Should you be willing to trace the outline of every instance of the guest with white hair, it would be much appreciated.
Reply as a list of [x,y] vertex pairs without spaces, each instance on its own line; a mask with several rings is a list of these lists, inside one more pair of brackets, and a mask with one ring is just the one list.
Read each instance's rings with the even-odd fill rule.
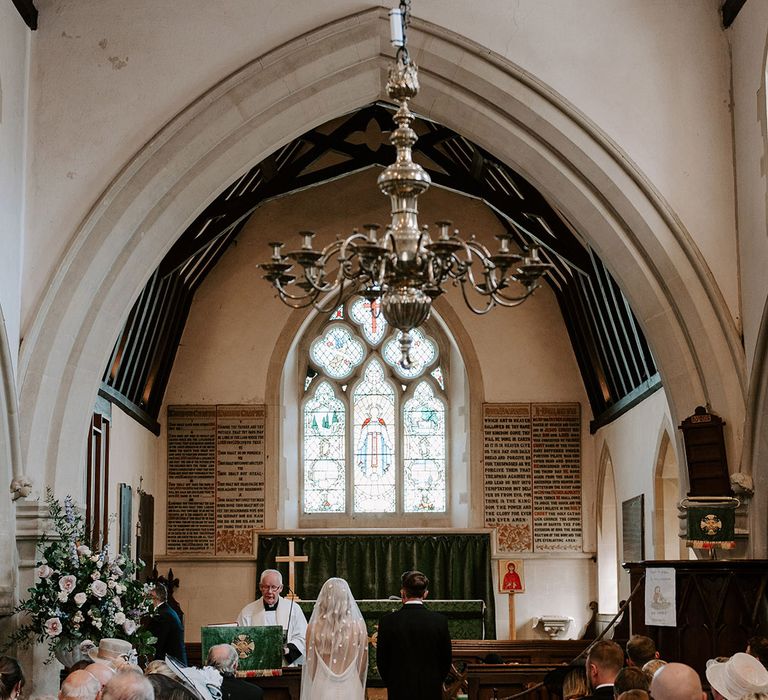
[[115,677],[115,671],[111,665],[103,663],[96,663],[94,662],[86,667],[85,670],[97,679],[102,687]]
[[239,656],[237,650],[231,644],[220,644],[210,647],[206,663],[220,672],[223,678],[221,688],[222,700],[261,700],[263,693],[262,689],[252,683],[246,682],[235,677],[239,662]]
[[76,670],[69,674],[62,683],[58,696],[59,700],[94,700],[102,687],[100,681],[94,676],[86,670]]
[[101,694],[101,700],[154,700],[154,691],[150,682],[140,673],[131,670],[118,673],[103,688]]

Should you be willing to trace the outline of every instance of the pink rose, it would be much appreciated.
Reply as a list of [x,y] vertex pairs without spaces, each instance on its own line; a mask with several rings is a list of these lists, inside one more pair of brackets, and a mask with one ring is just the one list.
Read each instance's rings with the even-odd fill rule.
[[39,578],[44,579],[50,577],[54,570],[47,565],[42,563],[37,570],[37,574]]
[[61,577],[59,581],[59,586],[62,591],[68,594],[72,592],[76,585],[76,577],[72,575],[66,575]]
[[74,597],[74,601],[77,605],[79,607],[83,605],[86,602],[87,598],[86,594],[82,592],[78,592]]
[[58,636],[62,631],[62,626],[60,621],[58,617],[54,617],[48,619],[45,623],[45,630],[47,634],[51,637]]
[[126,634],[131,635],[136,631],[137,627],[136,622],[128,618],[123,624],[123,628]]
[[100,580],[94,580],[91,586],[91,591],[95,597],[102,598],[106,595],[107,591],[107,587],[104,581]]

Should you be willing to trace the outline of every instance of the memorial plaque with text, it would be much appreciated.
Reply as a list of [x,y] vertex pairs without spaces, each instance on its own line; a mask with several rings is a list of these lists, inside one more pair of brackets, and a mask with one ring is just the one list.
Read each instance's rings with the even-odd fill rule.
[[219,555],[248,555],[252,553],[253,531],[264,527],[265,461],[265,407],[252,405],[239,406],[224,405],[220,406],[168,406],[168,509],[167,550],[169,554],[184,553]]
[[485,404],[483,417],[484,427],[484,491],[485,525],[496,529],[499,552],[580,551],[582,547],[581,500],[581,420],[579,403],[528,404]]
[[168,406],[167,480],[167,552],[213,553],[215,545],[216,417],[215,406]]
[[580,424],[580,406],[576,404],[532,404],[532,461],[534,528],[534,551],[580,551],[582,547]]
[[496,528],[500,548],[504,551],[530,551],[532,546],[532,490],[531,467],[531,404],[485,404],[484,409],[484,440],[485,526]]

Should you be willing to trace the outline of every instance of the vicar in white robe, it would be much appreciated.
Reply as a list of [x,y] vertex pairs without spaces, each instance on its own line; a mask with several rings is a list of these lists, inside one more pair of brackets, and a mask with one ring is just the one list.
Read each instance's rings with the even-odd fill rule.
[[237,625],[242,626],[260,626],[281,625],[284,630],[284,657],[286,665],[300,665],[304,659],[307,621],[299,605],[280,596],[283,589],[282,575],[278,570],[266,569],[260,576],[259,588],[263,597],[243,607],[237,618]]

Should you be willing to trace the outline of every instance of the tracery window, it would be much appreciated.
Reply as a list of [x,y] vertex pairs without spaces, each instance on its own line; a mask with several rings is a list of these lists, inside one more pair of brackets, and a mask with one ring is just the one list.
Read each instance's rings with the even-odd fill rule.
[[302,462],[303,480],[302,509],[305,514],[443,514],[447,511],[446,372],[441,363],[439,343],[423,328],[412,332],[411,368],[400,367],[399,332],[389,326],[375,303],[357,296],[331,313],[313,335],[306,354],[307,368],[302,405]]

